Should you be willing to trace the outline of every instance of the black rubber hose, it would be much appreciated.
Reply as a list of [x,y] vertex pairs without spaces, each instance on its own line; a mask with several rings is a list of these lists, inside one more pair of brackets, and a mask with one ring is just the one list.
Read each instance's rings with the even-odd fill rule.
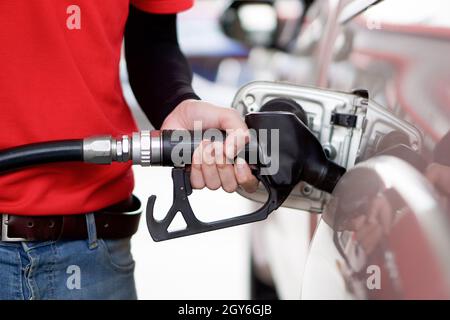
[[83,140],[61,140],[63,141],[58,141],[38,143],[15,147],[1,151],[0,152],[0,174],[20,169],[31,166],[59,162],[78,162],[83,161]]

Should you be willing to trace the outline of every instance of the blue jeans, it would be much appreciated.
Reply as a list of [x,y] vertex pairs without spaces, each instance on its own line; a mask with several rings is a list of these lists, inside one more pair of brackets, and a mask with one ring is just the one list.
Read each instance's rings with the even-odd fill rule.
[[88,227],[89,239],[70,241],[22,242],[0,242],[0,299],[16,300],[33,299],[137,299],[134,280],[134,262],[130,250],[130,239],[112,240],[97,239],[95,231],[95,222],[92,214],[87,214],[86,218]]

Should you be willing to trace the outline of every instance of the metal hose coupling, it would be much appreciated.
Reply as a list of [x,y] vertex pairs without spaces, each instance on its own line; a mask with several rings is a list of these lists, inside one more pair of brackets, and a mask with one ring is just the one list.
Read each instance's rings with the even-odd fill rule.
[[135,164],[143,166],[159,165],[161,161],[162,146],[161,139],[161,135],[159,130],[146,130],[134,133],[130,136],[126,135],[116,139],[111,136],[98,136],[87,138],[83,140],[83,158],[85,163],[104,164],[110,164],[113,162],[126,162],[131,161]]

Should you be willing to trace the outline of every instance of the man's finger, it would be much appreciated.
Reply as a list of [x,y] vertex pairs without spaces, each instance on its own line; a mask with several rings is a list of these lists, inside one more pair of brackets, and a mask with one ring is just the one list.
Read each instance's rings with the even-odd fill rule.
[[246,162],[242,158],[238,158],[237,157],[235,166],[234,166],[236,178],[239,185],[247,192],[252,193],[256,191],[259,183],[257,179],[252,174],[250,168]]
[[201,167],[203,147],[204,143],[202,142],[194,151],[192,159],[191,170],[190,176],[191,186],[195,189],[201,189],[205,187],[205,181],[204,181]]
[[227,137],[225,141],[225,154],[228,159],[234,159],[240,151],[244,149],[245,145],[248,143],[249,139],[249,133],[247,129],[235,129],[237,130],[233,130],[229,131]]
[[228,160],[225,156],[224,151],[224,147],[223,143],[219,142],[213,143],[214,147],[214,152],[216,161],[216,165],[219,176],[223,190],[230,193],[235,191],[238,186],[234,172],[233,166]]
[[215,163],[214,150],[212,142],[206,142],[203,149],[202,156],[202,163],[201,167],[202,171],[203,179],[207,187],[212,190],[217,190],[221,186],[221,182],[217,168]]

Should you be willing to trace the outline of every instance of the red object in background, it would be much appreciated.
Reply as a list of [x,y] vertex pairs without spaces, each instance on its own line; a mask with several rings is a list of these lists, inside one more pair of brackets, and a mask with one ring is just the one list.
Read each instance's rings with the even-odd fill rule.
[[445,270],[442,270],[435,253],[426,236],[420,228],[420,225],[413,214],[409,214],[402,217],[394,227],[391,232],[387,240],[395,258],[395,262],[398,274],[400,289],[399,295],[397,295],[394,285],[387,275],[389,274],[384,262],[375,260],[371,262],[382,266],[381,290],[368,290],[370,299],[403,299],[407,300],[416,299],[449,299],[448,290],[445,275]]
[[[107,134],[119,136],[136,130],[136,126],[122,93],[119,76],[119,65],[124,28],[128,14],[129,0],[77,0],[74,11],[73,1],[63,0],[44,0],[40,1],[16,0],[14,1],[0,1],[0,149],[42,141],[83,138],[92,135]],[[134,185],[132,172],[129,164],[116,164],[105,167],[82,164],[51,164],[0,176],[0,213],[33,215],[72,214],[90,212],[112,204],[128,197],[131,193]],[[157,13],[175,13],[190,7],[194,0],[131,0],[141,10]]]

